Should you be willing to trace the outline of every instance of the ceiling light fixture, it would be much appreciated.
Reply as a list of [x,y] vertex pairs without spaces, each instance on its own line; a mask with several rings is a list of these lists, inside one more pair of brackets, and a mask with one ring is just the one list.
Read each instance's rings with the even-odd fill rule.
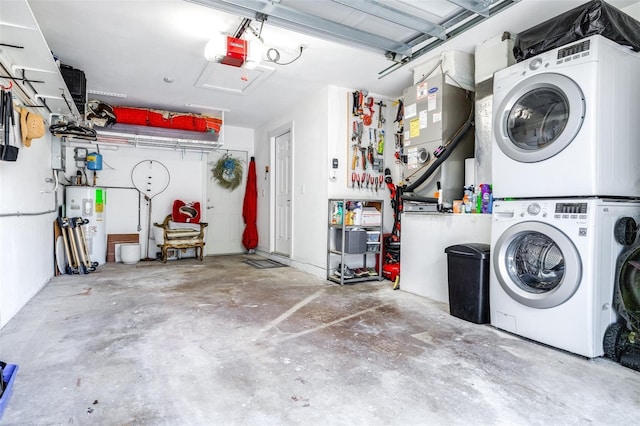
[[87,93],[92,94],[106,96],[122,98],[126,98],[128,96],[125,94],[123,94],[111,92],[102,91],[89,89],[88,91],[87,89]]
[[190,107],[206,110],[211,110],[225,112],[230,112],[230,110],[231,109],[212,106],[195,104],[189,103],[185,103],[185,106]]

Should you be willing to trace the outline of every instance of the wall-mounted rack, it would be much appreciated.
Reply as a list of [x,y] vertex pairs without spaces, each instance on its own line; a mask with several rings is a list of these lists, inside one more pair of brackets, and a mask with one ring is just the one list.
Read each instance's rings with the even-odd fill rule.
[[167,149],[206,152],[211,152],[221,147],[223,143],[218,141],[218,133],[195,132],[145,126],[125,125],[117,124],[103,129],[95,127],[97,137],[95,141],[71,137],[67,137],[65,141],[77,144],[95,145],[94,144],[117,146]]
[[11,85],[14,97],[18,103],[46,117],[51,114],[79,117],[80,113],[75,105],[58,66],[48,45],[26,0],[12,1],[10,7],[3,7],[0,17],[0,32],[2,36],[0,43],[0,84],[6,87]]

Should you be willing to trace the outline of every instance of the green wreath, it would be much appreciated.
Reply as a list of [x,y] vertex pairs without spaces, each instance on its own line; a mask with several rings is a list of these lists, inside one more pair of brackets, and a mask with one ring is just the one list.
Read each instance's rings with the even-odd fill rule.
[[211,170],[213,179],[217,181],[220,186],[226,189],[233,190],[237,188],[241,184],[243,173],[243,165],[241,160],[233,158],[229,154],[225,154],[214,164]]

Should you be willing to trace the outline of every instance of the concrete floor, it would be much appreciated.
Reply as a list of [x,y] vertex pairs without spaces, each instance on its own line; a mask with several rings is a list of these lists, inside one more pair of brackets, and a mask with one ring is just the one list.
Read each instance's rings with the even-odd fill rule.
[[341,287],[291,268],[257,270],[243,263],[245,256],[206,257],[205,262],[189,259],[166,263],[146,262],[135,265],[109,264],[86,276],[64,276],[53,279],[0,333],[0,359],[20,366],[14,391],[1,424],[154,424],[340,425],[417,424],[476,425],[637,424],[640,413],[640,374],[604,359],[588,360],[498,331],[487,325],[475,325],[448,315],[448,306],[392,288],[389,280]]

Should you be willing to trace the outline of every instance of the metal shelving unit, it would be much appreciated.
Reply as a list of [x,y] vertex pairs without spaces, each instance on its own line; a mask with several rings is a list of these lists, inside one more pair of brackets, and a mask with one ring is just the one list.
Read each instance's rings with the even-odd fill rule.
[[[382,272],[383,259],[376,260],[376,255],[382,256],[382,249],[383,200],[347,199],[328,199],[327,265],[327,280],[335,282],[341,285],[370,281],[379,281],[383,279]],[[363,215],[361,224],[353,224],[349,222],[348,206],[355,206],[356,203],[361,203],[365,212],[367,207],[376,209],[379,214],[375,216]],[[363,268],[368,271],[371,269],[375,271],[375,275],[365,275],[346,279],[343,274],[337,274],[340,265],[345,265],[355,271]],[[342,214],[339,220],[335,220],[334,212],[338,204],[342,206]],[[362,232],[366,233],[365,245],[361,242]],[[357,235],[357,241],[351,241]]]

